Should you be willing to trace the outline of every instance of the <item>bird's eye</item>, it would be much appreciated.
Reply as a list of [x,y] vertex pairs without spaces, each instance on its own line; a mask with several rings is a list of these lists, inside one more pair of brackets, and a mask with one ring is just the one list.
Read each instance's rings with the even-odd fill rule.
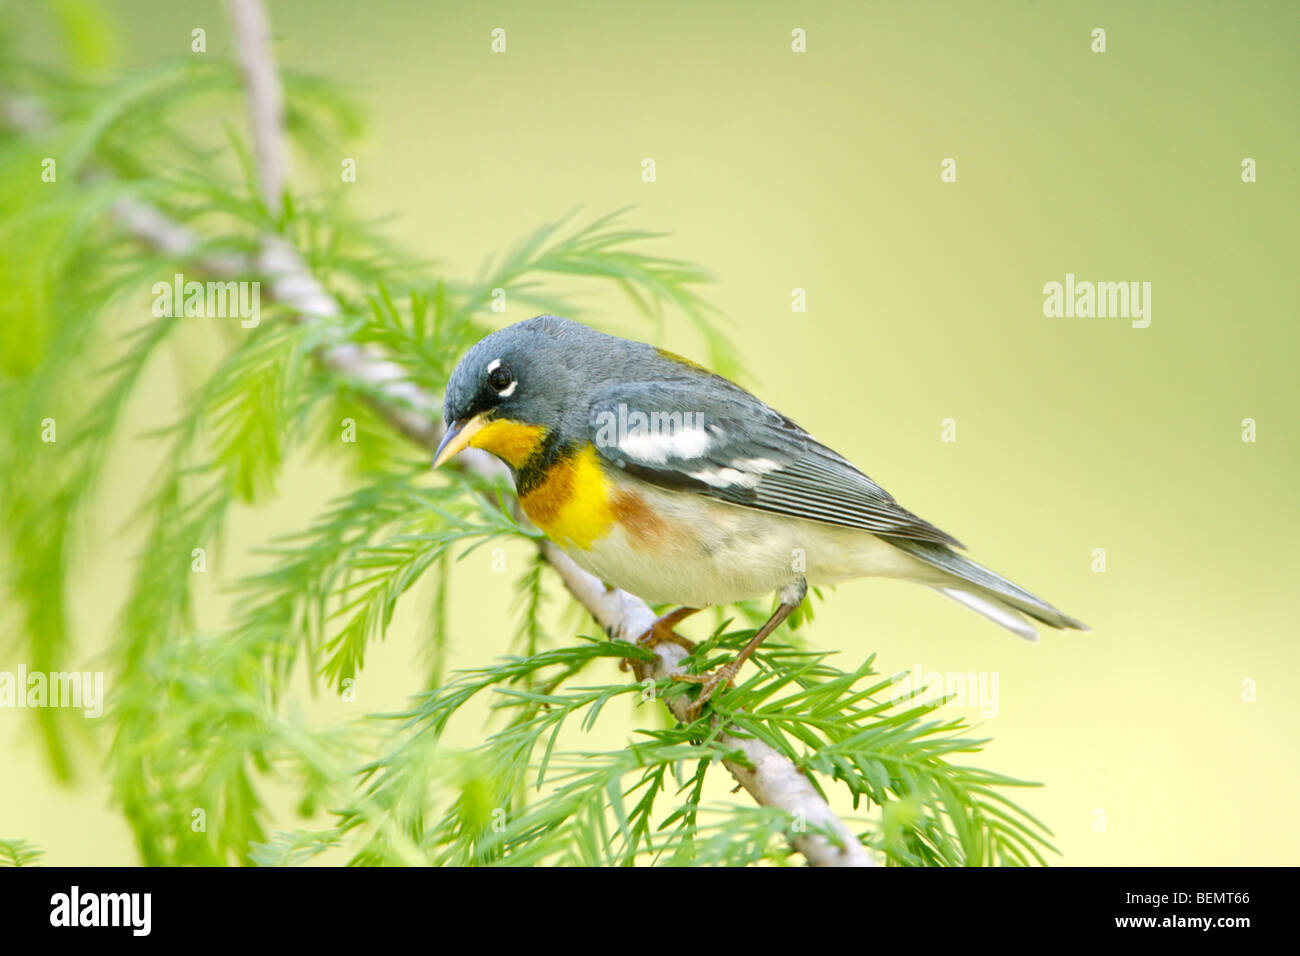
[[514,383],[514,378],[509,368],[503,365],[498,365],[489,371],[488,376],[489,383],[494,390],[500,393],[506,392]]

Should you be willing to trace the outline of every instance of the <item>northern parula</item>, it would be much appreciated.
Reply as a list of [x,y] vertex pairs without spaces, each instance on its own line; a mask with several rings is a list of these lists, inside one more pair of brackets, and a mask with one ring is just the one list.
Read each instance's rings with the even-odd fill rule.
[[957,552],[960,542],[905,509],[854,465],[743,388],[689,360],[647,344],[602,333],[570,320],[545,314],[494,332],[473,346],[451,374],[444,401],[445,434],[433,459],[436,468],[466,447],[482,448],[503,460],[513,474],[520,504],[530,520],[580,566],[608,583],[649,601],[681,605],[641,638],[652,643],[676,637],[672,625],[697,609],[777,592],[780,604],[735,660],[704,678],[695,707],[702,705],[803,600],[808,588],[872,574],[923,583],[1030,641],[1038,638],[1030,619],[1057,628],[1088,629],[1041,599]]

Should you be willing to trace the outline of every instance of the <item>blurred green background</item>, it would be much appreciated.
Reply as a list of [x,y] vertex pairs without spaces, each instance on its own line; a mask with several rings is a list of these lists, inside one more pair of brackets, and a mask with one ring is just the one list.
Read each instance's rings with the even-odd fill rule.
[[[858,464],[909,508],[966,542],[973,556],[1091,624],[1092,634],[1048,634],[1032,646],[924,589],[866,580],[829,592],[807,637],[853,662],[878,651],[878,669],[996,673],[997,715],[964,710],[994,742],[971,761],[1046,785],[1014,796],[1052,828],[1066,864],[1285,864],[1300,853],[1295,745],[1300,703],[1283,682],[1300,671],[1295,624],[1297,504],[1297,188],[1300,7],[1290,3],[843,3],[430,3],[307,0],[269,4],[282,66],[326,74],[363,104],[369,133],[343,153],[359,160],[353,206],[388,220],[390,235],[452,274],[471,275],[523,233],[580,205],[591,216],[633,204],[632,225],[673,232],[662,251],[705,265],[759,395]],[[0,832],[42,845],[48,864],[135,863],[130,833],[92,771],[67,790],[50,778],[27,715],[0,711]],[[100,498],[97,550],[81,566],[72,609],[84,667],[101,664],[138,540],[121,524],[150,469],[147,453],[118,447]],[[218,2],[133,1],[102,4],[107,34],[84,38],[108,67],[125,69],[187,52],[193,27],[207,28],[209,56],[230,54],[225,14]],[[482,666],[506,649],[512,576],[490,574],[487,548],[457,568],[452,666]],[[240,573],[246,547],[304,524],[343,481],[317,464],[296,462],[275,506],[237,515],[222,572]],[[1136,330],[1124,319],[1044,318],[1042,286],[1070,272],[1082,279],[1152,283],[1152,325]],[[403,610],[362,677],[363,708],[382,711],[419,689],[419,599]],[[173,417],[177,369],[159,362],[129,424],[136,433]],[[619,297],[588,292],[583,300],[609,331],[643,332]],[[660,343],[703,359],[688,323],[671,316]],[[64,43],[32,8],[35,50]],[[590,743],[617,748],[627,727],[607,720]],[[1258,183],[1241,182],[1242,158],[1257,159]],[[506,29],[507,53],[489,51],[494,27]],[[806,30],[807,53],[791,52],[792,29]],[[956,159],[957,182],[941,183],[941,162]],[[791,311],[792,289],[806,289],[807,312]],[[1242,442],[1242,419],[1257,421],[1258,441]],[[1106,29],[1106,53],[1091,52],[1095,27]],[[642,182],[642,159],[655,159],[656,182]],[[203,609],[219,616],[225,597],[212,593]],[[326,699],[321,716],[349,712]],[[950,417],[958,440],[940,440]]]

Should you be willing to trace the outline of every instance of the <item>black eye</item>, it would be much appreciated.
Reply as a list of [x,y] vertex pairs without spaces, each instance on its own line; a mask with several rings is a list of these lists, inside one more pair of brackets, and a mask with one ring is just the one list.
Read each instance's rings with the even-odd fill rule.
[[488,376],[489,383],[493,389],[499,392],[504,392],[514,384],[514,378],[510,370],[505,365],[499,365],[489,371]]

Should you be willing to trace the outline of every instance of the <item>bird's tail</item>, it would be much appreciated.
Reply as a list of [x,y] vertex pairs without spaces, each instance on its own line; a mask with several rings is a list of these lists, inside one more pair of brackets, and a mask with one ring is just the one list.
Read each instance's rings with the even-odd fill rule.
[[939,592],[1028,640],[1037,641],[1037,631],[1028,618],[1058,629],[1089,630],[1088,626],[1066,614],[1010,581],[943,545],[909,539],[889,538],[890,543],[942,573],[940,581],[927,581]]

